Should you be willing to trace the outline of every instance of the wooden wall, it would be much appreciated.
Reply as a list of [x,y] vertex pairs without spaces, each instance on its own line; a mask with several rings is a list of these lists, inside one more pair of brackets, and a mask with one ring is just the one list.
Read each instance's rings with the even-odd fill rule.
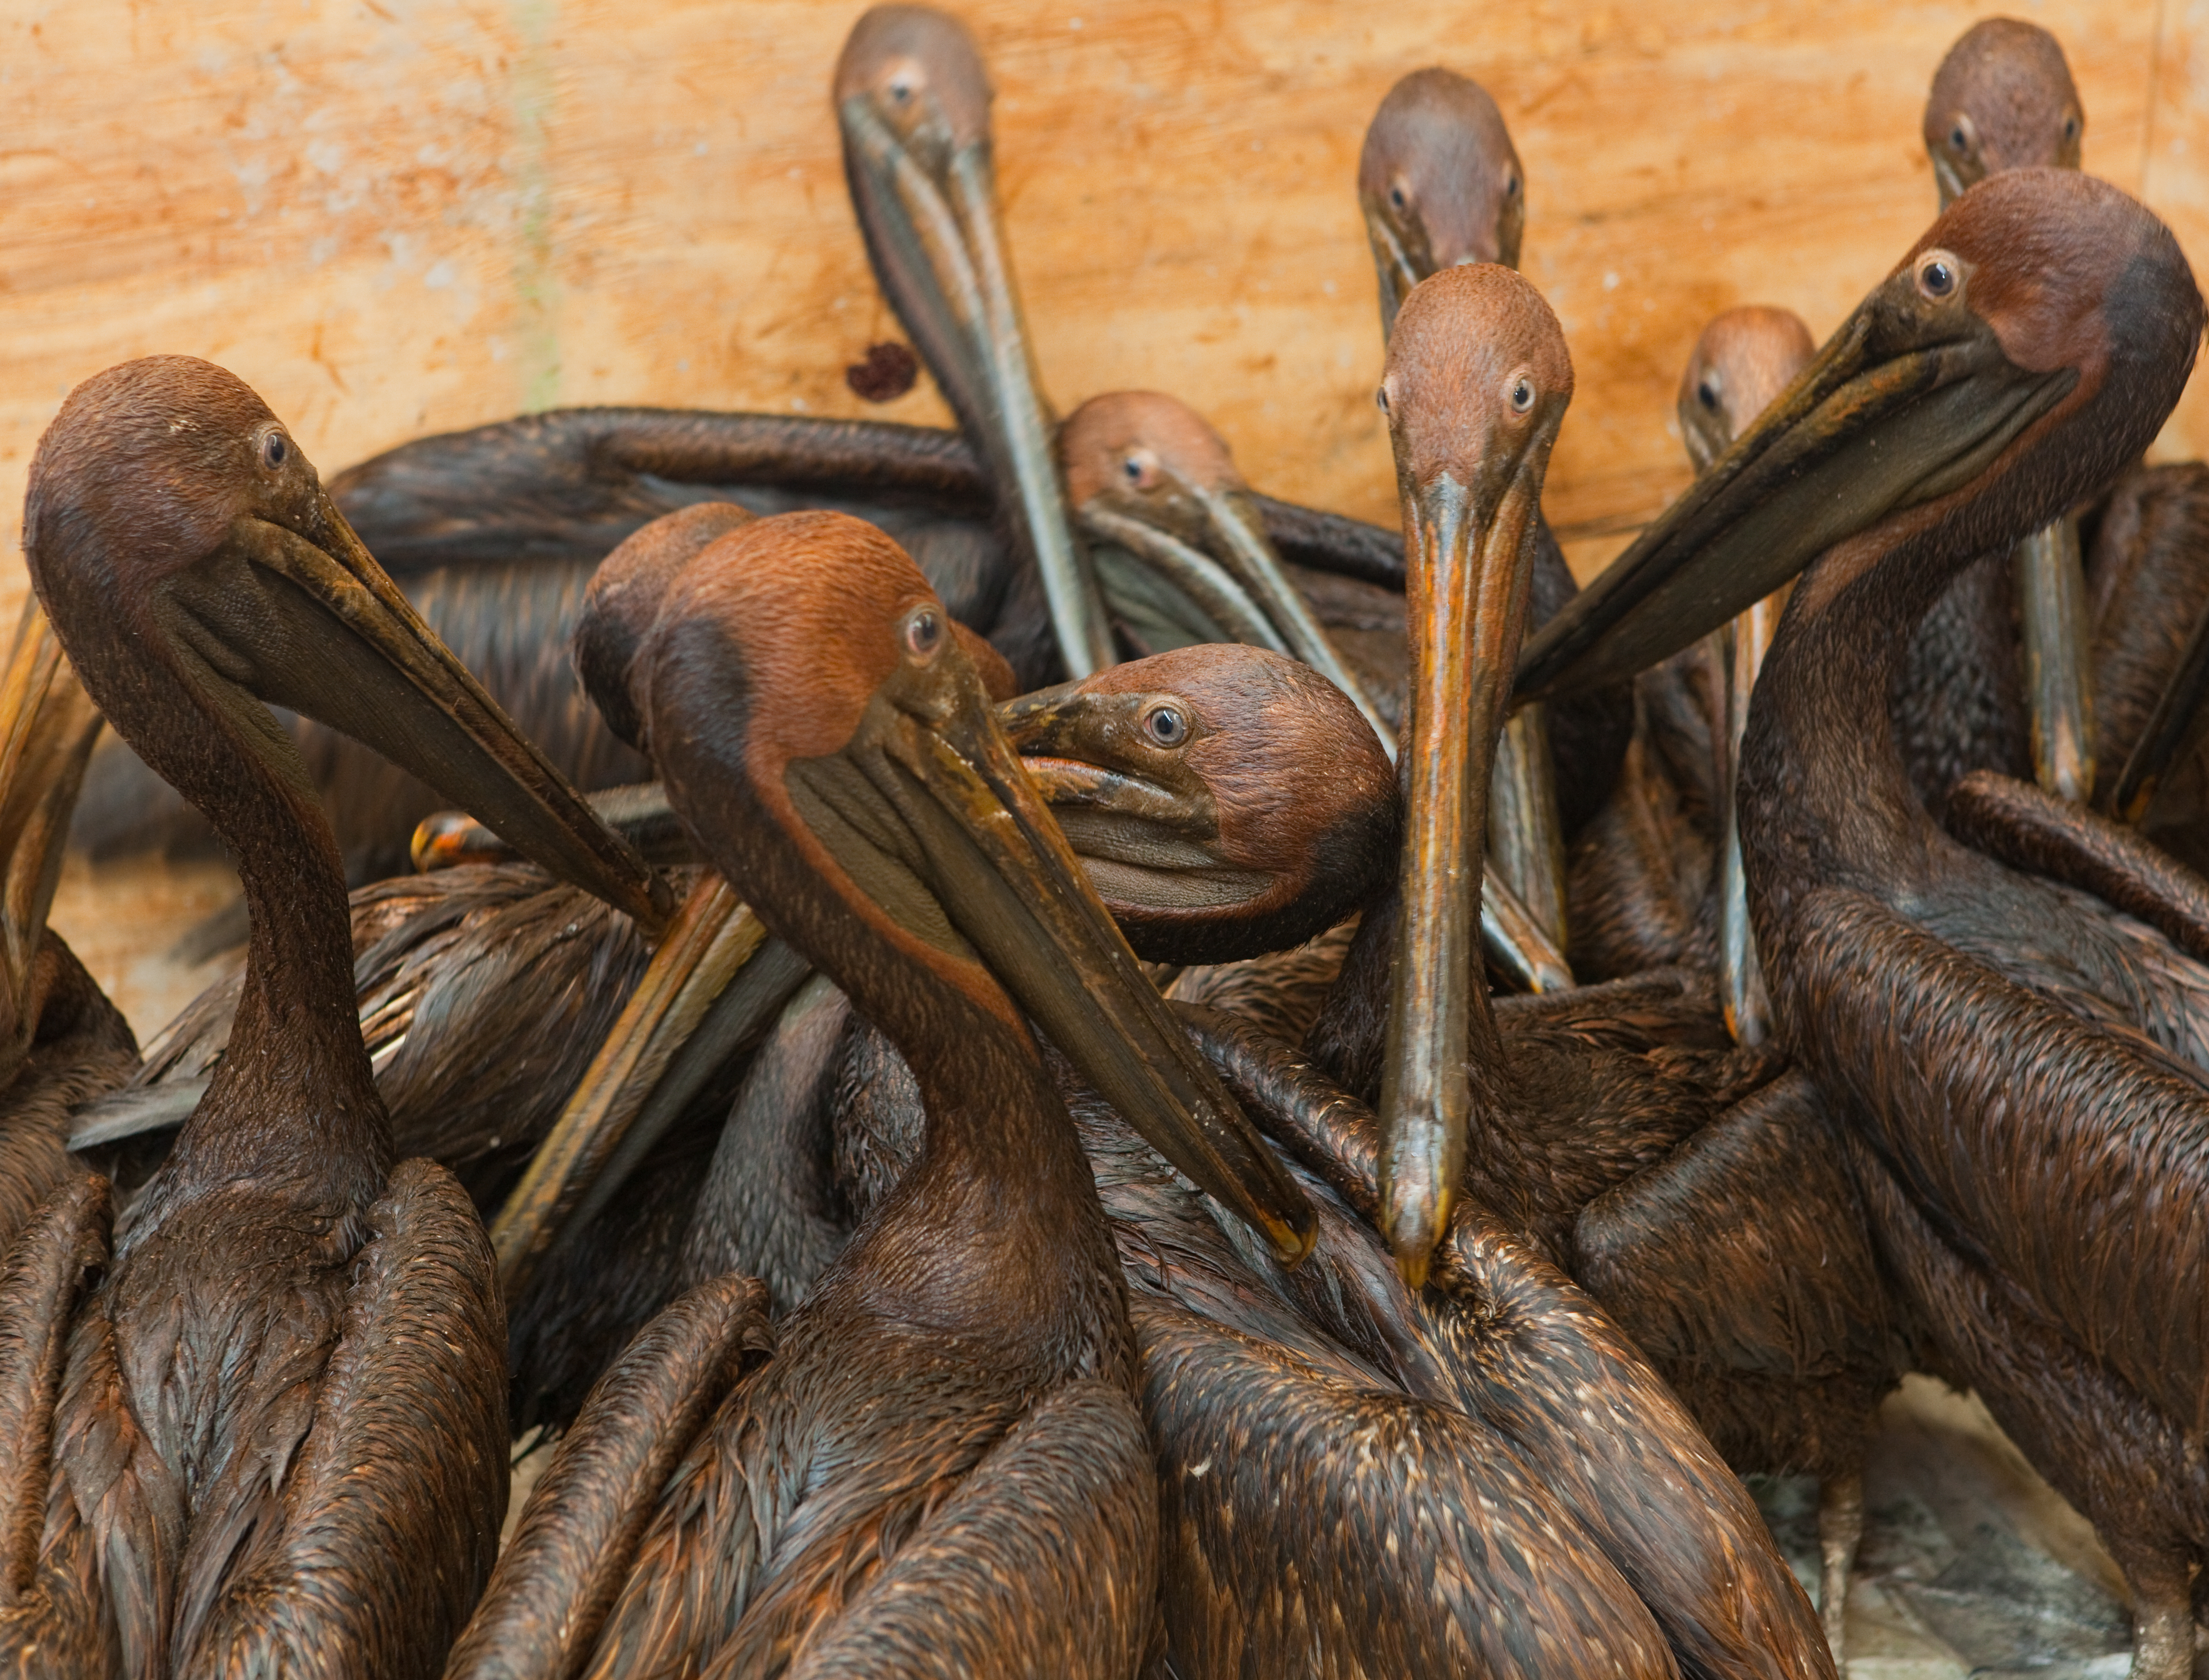
[[[177,350],[219,359],[257,386],[327,471],[408,437],[551,404],[631,401],[942,419],[929,388],[870,411],[845,387],[843,369],[895,326],[873,290],[845,200],[827,81],[856,0],[8,0],[0,33],[0,609],[23,589],[17,538],[22,482],[37,436],[72,383],[123,357]],[[1363,126],[1395,76],[1437,60],[1483,79],[1500,100],[1529,171],[1526,269],[1557,307],[1574,349],[1580,391],[1551,469],[1550,509],[1585,573],[1685,479],[1669,416],[1677,369],[1702,320],[1736,301],[1789,303],[1823,334],[1929,219],[1935,194],[1917,131],[1931,69],[1983,5],[1845,0],[1533,0],[1341,5],[1321,0],[957,0],[993,64],[1002,189],[1042,369],[1060,407],[1111,387],[1169,387],[1210,413],[1259,487],[1393,522],[1391,469],[1371,395],[1380,359],[1373,280],[1351,187]],[[2019,0],[2065,41],[2087,107],[2086,165],[2156,206],[2196,255],[2209,255],[2209,0]],[[2185,456],[2209,447],[2209,399],[2199,378],[2159,447]]]

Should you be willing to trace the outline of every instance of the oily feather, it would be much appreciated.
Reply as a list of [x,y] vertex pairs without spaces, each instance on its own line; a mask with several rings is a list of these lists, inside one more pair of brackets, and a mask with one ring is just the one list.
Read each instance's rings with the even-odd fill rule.
[[454,1680],[563,1680],[587,1658],[614,1601],[661,1488],[699,1431],[750,1362],[773,1350],[764,1292],[753,1280],[725,1275],[693,1289],[655,1317],[608,1368],[560,1440],[446,1669]]
[[[388,1191],[369,1212],[370,1240],[355,1258],[340,1335],[314,1395],[311,1428],[247,1531],[237,1532],[212,1593],[178,1604],[179,1659],[220,1673],[277,1671],[298,1675],[426,1677],[438,1673],[490,1571],[507,1496],[507,1435],[495,1261],[474,1211],[449,1173],[428,1161],[406,1161],[392,1173]],[[458,1554],[458,1567],[424,1575],[416,1560],[436,1549]],[[435,1454],[419,1449],[424,1436],[440,1443]]]

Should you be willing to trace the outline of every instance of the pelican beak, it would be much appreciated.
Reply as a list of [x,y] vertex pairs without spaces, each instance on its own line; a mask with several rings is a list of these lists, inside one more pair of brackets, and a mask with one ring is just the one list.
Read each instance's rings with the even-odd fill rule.
[[1314,1241],[1316,1222],[1308,1203],[1179,1027],[1112,921],[1007,736],[965,654],[948,640],[925,666],[905,665],[876,692],[852,739],[838,754],[792,762],[785,780],[793,802],[815,836],[900,923],[953,958],[980,962],[1091,1084],[1180,1171],[1256,1231],[1285,1263],[1301,1259]]
[[1209,951],[1233,945],[1238,915],[1270,903],[1282,890],[1273,872],[1239,866],[1222,856],[1219,810],[1212,789],[1184,759],[1144,750],[1143,719],[1159,705],[1188,705],[1171,693],[1148,692],[1087,693],[1069,686],[1027,696],[999,708],[999,717],[1031,779],[1109,912],[1141,957],[1165,961],[1218,960]]
[[[213,685],[218,692],[249,691],[263,701],[310,716],[358,740],[462,806],[535,862],[656,929],[667,919],[667,893],[637,853],[605,824],[426,625],[369,553],[324,491],[297,528],[254,518],[240,521],[226,563],[180,573],[166,598],[181,645],[195,648],[229,683]],[[276,728],[263,710],[249,705],[240,722],[264,735]]]
[[1361,207],[1375,267],[1384,343],[1393,333],[1395,319],[1411,291],[1436,268],[1424,223],[1417,219],[1399,217],[1379,194],[1361,190]]
[[929,87],[909,95],[918,109],[894,126],[869,92],[853,92],[838,103],[847,182],[871,261],[889,299],[965,429],[988,456],[996,483],[1017,486],[1017,507],[1007,511],[1023,524],[1039,567],[1060,651],[1069,675],[1077,679],[1117,663],[1110,623],[1090,560],[1074,534],[1051,448],[1052,421],[1038,388],[997,212],[990,136],[960,137]]
[[[1183,591],[1232,639],[1290,655],[1329,678],[1358,708],[1393,761],[1397,751],[1394,733],[1337,651],[1305,598],[1286,573],[1254,495],[1238,485],[1201,484],[1168,471],[1158,489],[1141,496],[1109,489],[1091,497],[1079,511],[1082,525],[1092,533],[1132,552],[1165,580]],[[1207,590],[1227,597],[1216,603]]]
[[810,968],[783,943],[773,939],[718,875],[707,871],[679,910],[595,1058],[491,1224],[491,1237],[506,1299],[519,1300],[541,1263],[567,1233],[583,1227],[610,1201],[716,1068],[761,1038]]
[[75,678],[35,596],[25,606],[5,672],[0,675],[0,1082],[12,1077],[30,1050],[42,1004],[36,962],[62,864],[70,817],[103,719]]
[[1287,575],[1254,498],[1244,489],[1191,484],[1188,492],[1201,513],[1214,550],[1229,570],[1242,581],[1276,626],[1290,653],[1333,681],[1353,703],[1372,729],[1392,762],[1398,753],[1395,734],[1339,654],[1305,598]]
[[1472,988],[1482,983],[1478,917],[1491,776],[1508,697],[1513,656],[1523,634],[1537,533],[1540,483],[1548,453],[1546,439],[1511,459],[1490,453],[1472,487],[1445,473],[1430,484],[1405,486],[1406,541],[1419,561],[1409,567],[1407,614],[1412,636],[1409,729],[1400,766],[1406,785],[1406,819],[1381,1097],[1383,1229],[1407,1280],[1423,1281],[1430,1253],[1445,1232],[1465,1165],[1472,1095],[1466,1066]]
[[1818,555],[1893,513],[1929,505],[1975,481],[2076,384],[2075,369],[2027,372],[2007,360],[1991,327],[1964,305],[1969,278],[1945,303],[1927,302],[1907,262],[1871,294],[1797,378],[1656,523],[1533,638],[1520,658],[1517,691],[1522,699],[1579,690],[1622,680],[1667,657],[1789,580]]

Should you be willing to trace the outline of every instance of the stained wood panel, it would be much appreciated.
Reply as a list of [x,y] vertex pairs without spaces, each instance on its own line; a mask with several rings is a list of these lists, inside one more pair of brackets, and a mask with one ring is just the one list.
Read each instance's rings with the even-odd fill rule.
[[[14,5],[0,27],[0,514],[8,527],[0,607],[23,588],[14,537],[31,448],[69,385],[115,359],[166,349],[213,357],[257,385],[328,471],[409,436],[552,403],[645,401],[942,419],[928,388],[873,410],[845,387],[842,369],[895,326],[873,291],[845,200],[826,81],[857,5],[779,0],[198,0],[188,8],[115,0]],[[1061,406],[1118,386],[1171,388],[1210,412],[1261,488],[1391,519],[1392,474],[1370,393],[1380,363],[1373,282],[1351,189],[1363,123],[1397,75],[1437,60],[1483,79],[1501,101],[1530,174],[1526,269],[1556,304],[1576,356],[1579,393],[1553,465],[1550,507],[1585,570],[1619,540],[1589,535],[1648,515],[1685,477],[1667,418],[1677,368],[1702,320],[1736,301],[1790,303],[1822,334],[1894,260],[1929,217],[1934,188],[1916,135],[1926,81],[1948,42],[1987,7],[1857,1],[1344,6],[1312,1],[970,0],[962,6],[994,66],[1002,188],[1042,369]],[[2087,105],[2087,165],[2156,205],[2194,251],[2209,249],[2209,0],[2051,0],[2021,9],[2064,39]],[[2189,455],[2209,441],[2209,402],[2196,382],[2162,447]]]

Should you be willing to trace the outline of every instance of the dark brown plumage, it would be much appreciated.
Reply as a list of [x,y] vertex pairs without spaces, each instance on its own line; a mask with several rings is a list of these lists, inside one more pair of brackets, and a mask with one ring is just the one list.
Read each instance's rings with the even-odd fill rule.
[[66,661],[43,610],[34,600],[25,608],[0,683],[0,1257],[44,1200],[81,1173],[67,1150],[71,1109],[125,1081],[138,1059],[129,1026],[46,921],[59,874],[69,816],[102,720]]
[[[1425,1289],[1406,1292],[1367,1226],[1353,1239],[1327,1225],[1312,1266],[1343,1268],[1351,1277],[1312,1276],[1297,1298],[1303,1311],[1357,1346],[1359,1316],[1375,1313],[1402,1345],[1394,1365],[1411,1393],[1493,1431],[1618,1570],[1661,1626],[1683,1673],[1829,1673],[1807,1603],[1774,1573],[1777,1563],[1749,1497],[1634,1348],[1571,1281],[1527,1248],[1477,1198],[1459,1204]],[[1370,1110],[1279,1044],[1230,1017],[1196,1011],[1191,1025],[1249,1111],[1366,1221],[1380,1218],[1381,1139]],[[1205,1398],[1248,1437],[1231,1443],[1183,1395],[1159,1396],[1166,1375],[1152,1377],[1153,1424],[1171,1462],[1243,1452],[1256,1457],[1254,1479],[1328,1481],[1321,1445],[1333,1437],[1322,1383],[1278,1407],[1284,1417],[1253,1417],[1231,1398],[1262,1367],[1246,1347],[1201,1347],[1182,1325],[1170,1383]],[[1424,1672],[1416,1617],[1391,1602],[1392,1571],[1375,1565],[1332,1575],[1308,1569],[1286,1539],[1247,1563],[1240,1553],[1266,1526],[1249,1517],[1221,1523],[1237,1507],[1224,1493],[1201,1498],[1195,1479],[1169,1485],[1169,1509],[1219,1549],[1213,1569],[1238,1575],[1258,1608],[1245,1611],[1263,1632],[1290,1632],[1297,1614],[1323,1617],[1324,1596],[1268,1593],[1261,1581],[1318,1580],[1342,1595],[1345,1619],[1383,1611],[1370,1636],[1381,1651],[1402,1651],[1402,1671]],[[1196,1627],[1216,1641],[1250,1636],[1235,1623],[1234,1600],[1203,1604],[1196,1577],[1183,1598]],[[1275,1377],[1276,1393],[1294,1396],[1297,1383]],[[1393,1555],[1376,1540],[1366,1542],[1368,1557]],[[1422,1407],[1407,1419],[1417,1439]],[[1376,1395],[1356,1401],[1378,1413]]]
[[[1737,735],[1734,687],[1753,679],[1778,609],[1762,603],[1734,626],[1634,679],[1635,728],[1617,786],[1600,818],[1580,836],[1571,854],[1572,958],[1575,975],[1599,981],[1680,963],[1712,970],[1722,964],[1724,872],[1730,837],[1725,819]],[[1688,357],[1676,399],[1676,413],[1688,454],[1700,474],[1794,377],[1815,349],[1807,328],[1790,310],[1752,305],[1727,309],[1706,324]]]
[[[1384,99],[1365,135],[1359,165],[1358,196],[1377,272],[1385,339],[1411,287],[1444,268],[1474,261],[1518,266],[1526,195],[1524,172],[1496,103],[1481,86],[1446,69],[1430,68],[1404,76]],[[1506,822],[1490,825],[1491,862],[1547,926],[1562,922],[1572,944],[1565,852],[1601,813],[1620,777],[1634,719],[1633,693],[1623,685],[1611,691],[1573,696],[1544,710],[1538,727],[1518,719],[1505,754],[1533,759],[1531,813],[1505,809]],[[1544,624],[1574,594],[1576,586],[1545,518],[1538,518],[1528,609],[1533,625]],[[1540,811],[1544,802],[1555,806],[1554,825]],[[1500,783],[1521,785],[1526,777],[1506,774]]]
[[[1509,1231],[1554,1265],[1574,1258],[1575,1226],[1594,1197],[1654,1164],[1770,1073],[1765,1056],[1733,1051],[1705,987],[1676,973],[1494,1005],[1476,978],[1459,860],[1479,854],[1486,783],[1524,615],[1541,480],[1573,384],[1561,331],[1537,294],[1511,271],[1492,266],[1446,270],[1415,289],[1397,321],[1383,391],[1405,504],[1416,690],[1405,759],[1405,837],[1395,891],[1367,909],[1335,991],[1312,1035],[1321,1061],[1357,1099],[1378,1101],[1383,1116],[1357,1191],[1336,1185],[1378,1221],[1410,1276],[1420,1277],[1462,1197],[1478,1231]],[[1724,1569],[1686,1564],[1649,1603],[1686,1664],[1722,1668],[1773,1660],[1809,1673],[1831,1667],[1807,1603],[1760,1531],[1738,1531],[1738,1502],[1689,1499],[1670,1514],[1668,1539],[1616,1520],[1670,1558],[1739,1559]],[[1685,1458],[1710,1453],[1690,1421],[1669,1405],[1644,1425]],[[1629,1482],[1597,1475],[1587,1497],[1600,1507],[1609,1488],[1630,1504]],[[1616,1401],[1634,1411],[1640,1389],[1628,1382]],[[1630,1576],[1655,1560],[1614,1557]]]
[[[2209,969],[2097,898],[2009,870],[1946,837],[1911,792],[1887,719],[1862,697],[1881,691],[1908,631],[1961,565],[2105,488],[2152,435],[2184,381],[2205,316],[2198,289],[2167,229],[2116,189],[2069,171],[2034,169],[1989,176],[1935,225],[1730,459],[1733,468],[1650,530],[1589,596],[1580,621],[1531,647],[1521,677],[1529,687],[1607,674],[1631,645],[1655,651],[1694,628],[1695,613],[1628,610],[1660,578],[1677,586],[1743,562],[1736,590],[1765,587],[1822,548],[1793,592],[1753,711],[1743,762],[1742,819],[1753,916],[1785,1037],[1861,1137],[1875,1231],[1949,1375],[1971,1384],[2056,1487],[2091,1516],[2134,1588],[2137,1674],[2184,1675],[2192,1663],[2187,1578],[2206,1545],[2196,1469],[2175,1447],[2202,1413],[2204,1080],[2200,1031]],[[1779,546],[1740,534],[1749,507],[1761,532],[1781,529],[1801,496],[1849,514]],[[1912,397],[1890,382],[1935,345],[1972,347]],[[1770,467],[1809,445],[1839,464],[1779,486]],[[1880,451],[1849,447],[1883,421]]]
[[[1854,1185],[1843,1167],[1823,1103],[1799,1073],[1774,1080],[1778,1055],[1732,1053],[1714,1017],[1705,983],[1674,972],[1534,999],[1499,999],[1496,1025],[1507,1047],[1502,1080],[1512,1120],[1506,1136],[1473,1153],[1466,1186],[1478,1204],[1506,1211],[1520,1242],[1566,1269],[1605,1307],[1679,1393],[1730,1465],[1744,1473],[1812,1472],[1829,1482],[1827,1628],[1836,1637],[1860,1507],[1851,1503],[1871,1413],[1906,1364],[1901,1328],[1886,1299]],[[1285,1049],[1264,1050],[1251,1026],[1287,1043],[1302,1035],[1308,1017],[1279,1017],[1276,991],[1259,968],[1255,993],[1207,993],[1239,1019],[1230,1027],[1208,1016],[1208,1051],[1235,1041],[1220,1070],[1263,1125],[1284,1111],[1346,1098],[1315,1075],[1305,1090]],[[834,1129],[847,1157],[839,1181],[861,1204],[894,1180],[905,1153],[876,1141],[898,1126],[883,1117],[894,1073],[851,1048]],[[1367,936],[1337,999],[1337,1010],[1382,995],[1387,941]],[[1105,1206],[1123,1235],[1123,1257],[1158,1246],[1157,1206],[1123,1204],[1108,1188]],[[1243,749],[1246,772],[1265,765],[1267,738],[1225,735],[1207,765]],[[1355,1059],[1374,1071],[1382,1056],[1377,1006],[1354,1012],[1364,1036]],[[1303,983],[1323,991],[1342,958],[1339,940]],[[1392,896],[1381,891],[1365,908],[1368,921],[1387,925]],[[1264,1341],[1282,1339],[1246,1317],[1223,1322]],[[1398,793],[1384,783],[1369,795],[1394,809]],[[1100,1144],[1084,1122],[1093,1160]]]
[[[1232,1107],[1176,1067],[1196,1067],[1105,925],[990,717],[979,685],[919,573],[878,531],[830,515],[791,515],[726,537],[680,578],[630,675],[677,808],[727,879],[902,1041],[926,1095],[929,1136],[916,1168],[879,1204],[779,1333],[774,1360],[734,1389],[662,1487],[633,1554],[585,1672],[843,1659],[882,1673],[1012,1669],[1133,1675],[1148,1647],[1156,1555],[1155,1488],[1133,1400],[1135,1347],[1086,1164],[1025,1027],[968,939],[996,965],[1048,928],[1043,972],[1025,955],[1007,971],[1060,1039],[1224,1192],[1229,1182],[1207,1144],[1192,1157],[1194,1101],[1218,1129]],[[975,873],[972,840],[990,821],[1023,837]],[[531,1585],[521,1564],[496,1580],[485,1614],[494,1618]],[[984,781],[946,780],[929,742],[960,753]],[[597,1439],[574,1431],[550,1477]],[[870,767],[910,794],[872,795]],[[1006,924],[1013,903],[1038,920]]]
[[[2094,627],[2092,648],[2099,806],[2109,809],[2120,781],[2199,628],[2209,616],[2209,465],[2190,462],[2139,468],[2122,479],[2099,513],[2088,551],[2087,585]],[[2209,768],[2199,750],[2157,767],[2162,782],[2138,820],[2144,833],[2198,872],[2209,870],[2203,813],[2209,808]]]
[[46,1198],[83,1170],[68,1152],[71,1115],[78,1107],[124,1084],[138,1065],[138,1050],[127,1023],[58,936],[48,932],[37,951],[31,980],[39,1006],[27,1053],[0,1101],[0,1255]]
[[[1075,825],[1077,849],[1114,915],[1152,960],[1237,959],[1310,938],[1366,894],[1390,865],[1396,815],[1379,746],[1340,694],[1296,662],[1253,648],[1217,647],[1121,666],[1080,687],[1032,697],[1003,708],[1005,725],[1053,806]],[[400,1152],[425,1155],[454,1170],[486,1215],[496,1209],[559,1115],[644,971],[648,950],[629,918],[527,863],[506,861],[398,879],[352,895],[354,976],[362,1029]],[[833,1110],[828,1093],[788,1087],[816,1055],[799,999],[776,1015],[805,970],[786,954],[755,961],[764,987],[756,1023],[654,1095],[669,1128],[615,1204],[594,1212],[508,1304],[511,1408],[518,1428],[565,1421],[626,1339],[684,1286],[738,1264],[767,1280],[779,1308],[792,1304],[848,1236],[852,1218],[822,1186]],[[654,524],[612,556],[580,632],[597,653],[593,693],[622,715],[628,663],[673,573],[718,533],[742,523],[697,507]],[[107,1141],[187,1115],[223,1057],[243,975],[233,974],[206,992],[154,1041],[129,1086],[78,1120],[79,1135]],[[1286,809],[1316,848],[1283,844],[1273,819]],[[1183,721],[1170,746],[1147,727],[1162,708]],[[782,1128],[795,1128],[810,1150],[787,1154]],[[966,644],[982,669],[995,657],[987,644]]]
[[[1763,1672],[1753,1656],[1773,1642],[1718,1614],[1715,1629],[1690,1627],[1699,1587],[1756,1571],[1724,1543],[1727,1523],[1680,1531],[1675,1498],[1714,1503],[1755,1545],[1761,1529],[1738,1485],[1710,1457],[1654,1378],[1577,1292],[1470,1207],[1462,1214],[1473,1253],[1442,1289],[1408,1291],[1370,1226],[1374,1138],[1363,1107],[1240,1021],[1201,1009],[1183,1011],[1203,1049],[1254,1117],[1322,1170],[1303,1180],[1319,1215],[1319,1241],[1298,1268],[1285,1271],[1182,1185],[1094,1095],[1071,1085],[1068,1095],[1120,1254],[1145,1371],[1144,1407],[1165,1496],[1164,1594],[1168,1659],[1188,1677],[1295,1670],[1419,1674],[1472,1659],[1499,1673],[1622,1671]],[[910,1167],[918,1143],[918,1089],[890,1046],[864,1029],[850,1044],[846,1084],[858,1095],[840,1133],[839,1183],[859,1208],[888,1193]],[[1283,1487],[1320,1520],[1281,1521]],[[1613,1413],[1591,1429],[1589,1407]]]
[[[1147,959],[1179,962],[1206,956],[1266,966],[1261,953],[1309,939],[1342,913],[1345,895],[1365,895],[1388,867],[1395,810],[1379,745],[1339,691],[1294,661],[1254,648],[1219,645],[1133,663],[1000,708],[1001,721],[1116,921]],[[749,1067],[701,1180],[654,1163],[640,1211],[599,1216],[563,1295],[569,1311],[594,1323],[617,1322],[605,1311],[608,1277],[649,1276],[669,1299],[677,1283],[738,1270],[764,1280],[779,1311],[795,1305],[841,1247],[863,1208],[837,1180],[832,1158],[865,1123],[853,1117],[870,1099],[853,1082],[847,1002],[819,975],[793,996]],[[1301,983],[1315,994],[1339,960],[1339,942],[1319,979]],[[1316,848],[1283,843],[1283,831],[1320,839]],[[1162,713],[1172,714],[1171,741],[1158,740]]]
[[[9,1574],[0,1625],[11,1666],[40,1647],[85,1654],[89,1669],[280,1666],[303,1674],[433,1673],[488,1571],[506,1491],[501,1311],[482,1229],[451,1175],[424,1161],[397,1162],[356,1024],[338,852],[289,746],[262,721],[255,695],[302,706],[359,732],[495,817],[545,856],[644,914],[656,914],[647,873],[525,743],[419,624],[352,536],[287,434],[246,387],[208,363],[171,357],[125,364],[77,387],[42,441],[32,470],[25,539],[33,583],[86,691],[123,735],[219,825],[240,861],[254,933],[229,1053],[73,1317],[59,1383],[11,1398],[51,1452],[9,1483],[0,1531],[42,1547],[58,1573]],[[42,1233],[79,1254],[105,1245],[98,1198],[77,1197],[78,1216]]]
[[539,1484],[503,1557],[501,1587],[451,1651],[447,1673],[489,1677],[566,1676],[587,1656],[623,1583],[623,1564],[640,1540],[654,1496],[730,1389],[773,1347],[765,1293],[753,1280],[725,1275],[701,1285],[652,1321],[608,1367],[572,1425],[576,1446],[563,1449]]
[[[1791,1069],[1687,1132],[1660,1161],[1598,1191],[1574,1215],[1570,1271],[1620,1322],[1682,1399],[1729,1464],[1743,1473],[1810,1473],[1820,1479],[1821,1617],[1838,1667],[1845,1662],[1848,1583],[1863,1527],[1863,1461],[1876,1407],[1914,1361],[1906,1316],[1887,1290],[1831,1106],[1811,1080]],[[1688,958],[1716,978],[1732,1035],[1745,1044],[1764,1043],[1771,1030],[1770,1005],[1750,928],[1732,790],[1752,692],[1781,608],[1777,593],[1636,681],[1646,715],[1671,726],[1652,730],[1640,787],[1648,816],[1625,831],[1642,844],[1621,858],[1580,854],[1580,867],[1606,870],[1612,891],[1575,922],[1616,929],[1609,961]],[[1716,317],[1692,351],[1677,397],[1681,428],[1700,474],[1790,386],[1815,351],[1805,326],[1787,311],[1744,307]]]

